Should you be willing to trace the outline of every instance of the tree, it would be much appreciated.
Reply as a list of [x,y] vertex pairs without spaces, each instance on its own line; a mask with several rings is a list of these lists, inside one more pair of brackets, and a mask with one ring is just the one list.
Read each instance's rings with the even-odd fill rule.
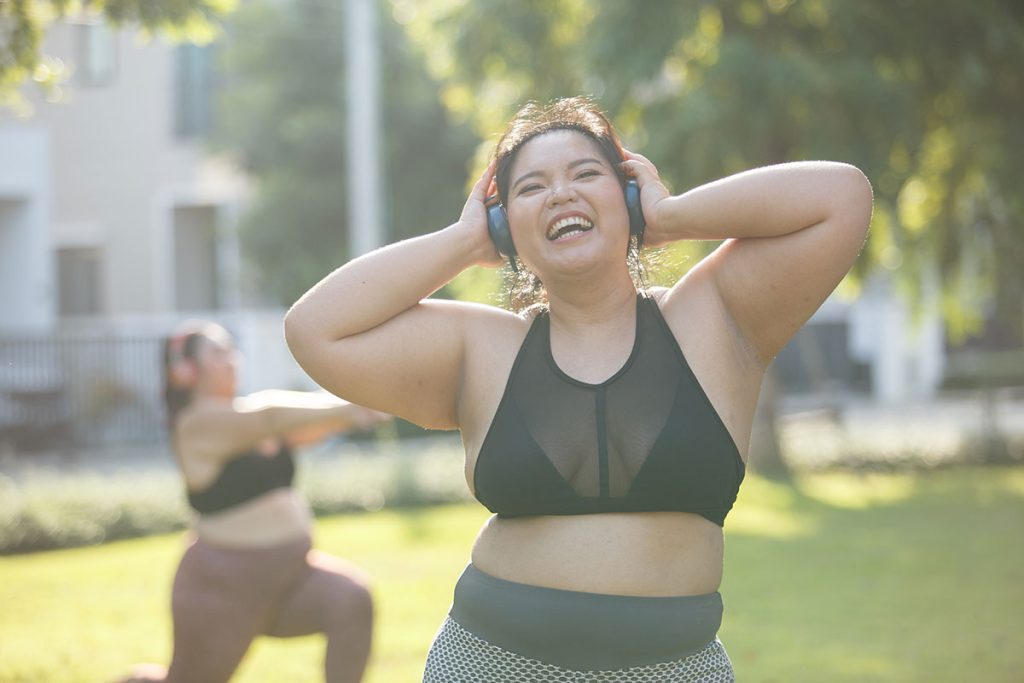
[[[254,202],[241,220],[241,241],[252,270],[261,277],[256,289],[270,293],[275,303],[288,305],[325,274],[346,260],[348,220],[345,172],[344,8],[320,2],[296,0],[290,3],[254,2],[239,10],[229,30],[224,64],[228,86],[220,104],[215,146],[236,155],[255,183]],[[404,34],[382,11],[379,22],[381,54],[384,165],[387,178],[385,204],[393,240],[446,226],[456,219],[464,201],[467,163],[477,142],[468,127],[452,123],[437,96],[438,87],[423,70],[420,59],[410,49]]]
[[148,32],[161,34],[174,39],[185,39],[205,43],[216,35],[218,17],[234,8],[235,0],[99,0],[80,2],[69,0],[7,0],[0,3],[0,110],[5,108],[19,110],[24,108],[24,99],[18,88],[30,78],[45,89],[55,87],[67,74],[55,66],[56,62],[41,53],[41,42],[47,26],[53,21],[66,15],[82,12],[91,13],[117,26],[137,22]]
[[[741,169],[792,159],[843,159],[860,166],[875,183],[876,210],[869,242],[848,285],[868,273],[883,273],[896,281],[909,300],[923,306],[922,283],[930,279],[941,287],[942,312],[954,333],[975,329],[986,306],[993,303],[1020,328],[1024,287],[1024,198],[1015,186],[1024,171],[1024,127],[1018,122],[1024,107],[1024,6],[1012,0],[853,3],[836,0],[723,0],[713,3],[612,0],[503,3],[496,0],[468,3],[393,1],[409,15],[406,26],[449,95],[444,101],[456,113],[472,118],[480,134],[493,134],[520,101],[582,92],[595,95],[617,123],[628,143],[654,160],[670,188],[678,191]],[[675,253],[696,256],[697,244],[674,245]]]

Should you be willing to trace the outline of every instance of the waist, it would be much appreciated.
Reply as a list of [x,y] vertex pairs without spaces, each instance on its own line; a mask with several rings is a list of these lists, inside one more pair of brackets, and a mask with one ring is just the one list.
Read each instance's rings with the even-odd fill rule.
[[221,512],[200,515],[195,524],[196,535],[207,543],[222,547],[265,547],[298,540],[309,537],[312,524],[311,513],[305,500],[299,492],[291,488],[282,488],[272,490],[251,500]]
[[618,669],[674,660],[701,650],[716,637],[722,615],[722,601],[719,593],[676,597],[644,597],[600,594],[553,589],[507,581],[491,575],[470,564],[457,582],[450,616],[464,628],[487,642],[520,655],[570,669]]
[[505,580],[549,588],[605,594],[654,597],[700,595],[716,592],[721,581],[724,544],[722,528],[692,513],[619,513],[577,516],[509,518],[491,517],[481,530],[473,550],[472,561],[482,571]]

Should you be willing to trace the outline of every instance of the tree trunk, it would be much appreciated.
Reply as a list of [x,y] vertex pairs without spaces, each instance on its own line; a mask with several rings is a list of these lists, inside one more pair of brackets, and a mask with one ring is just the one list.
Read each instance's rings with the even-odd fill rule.
[[783,457],[777,426],[779,400],[781,395],[777,373],[775,367],[770,365],[765,374],[757,410],[754,419],[748,463],[751,470],[768,478],[787,481],[791,479],[791,472]]

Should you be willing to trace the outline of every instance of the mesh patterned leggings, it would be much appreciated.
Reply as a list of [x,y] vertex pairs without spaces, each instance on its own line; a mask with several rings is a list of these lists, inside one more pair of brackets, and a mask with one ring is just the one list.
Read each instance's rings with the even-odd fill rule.
[[716,639],[699,652],[679,659],[655,664],[627,668],[584,671],[568,669],[531,659],[502,649],[478,638],[464,629],[449,617],[444,622],[429,653],[423,683],[696,683],[733,683],[735,679],[730,661],[722,644]]
[[459,579],[451,612],[438,632],[428,654],[423,683],[732,683],[735,679],[727,653],[716,635],[722,612],[720,595],[655,598],[602,595],[537,587],[505,581],[481,572],[471,564]]

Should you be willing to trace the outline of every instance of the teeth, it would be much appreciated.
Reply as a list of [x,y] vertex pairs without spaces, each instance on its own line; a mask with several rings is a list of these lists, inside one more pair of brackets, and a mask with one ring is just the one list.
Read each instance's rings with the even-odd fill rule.
[[588,219],[581,216],[572,216],[560,220],[553,224],[550,228],[547,235],[548,239],[553,240],[560,236],[558,232],[570,226],[580,226],[581,230],[570,231],[573,233],[580,232],[593,228],[593,223]]

